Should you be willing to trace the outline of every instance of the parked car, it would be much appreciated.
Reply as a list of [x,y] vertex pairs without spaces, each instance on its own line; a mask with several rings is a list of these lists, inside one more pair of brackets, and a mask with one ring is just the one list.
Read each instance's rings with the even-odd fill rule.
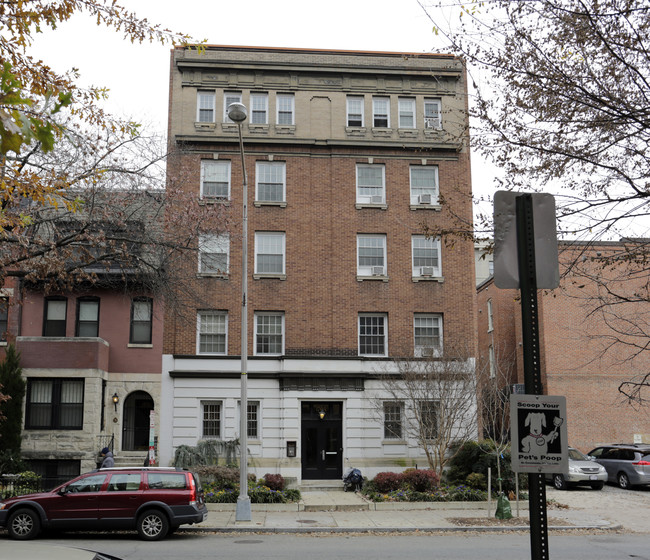
[[40,544],[32,542],[3,542],[0,548],[0,560],[12,560],[16,559],[25,560],[41,560],[46,557],[49,560],[121,560],[120,558],[104,553],[84,549]]
[[589,452],[588,455],[605,468],[607,472],[609,481],[616,482],[622,489],[628,489],[635,485],[650,485],[650,445],[634,444],[611,444],[598,447]]
[[199,478],[194,472],[180,469],[139,467],[102,469],[84,474],[48,492],[26,495],[5,499],[0,502],[0,527],[6,527],[11,538],[24,540],[34,538],[44,529],[136,529],[143,540],[158,540],[177,529],[180,525],[198,523],[207,519],[207,511]]
[[568,471],[561,473],[546,474],[546,480],[552,483],[556,489],[563,490],[574,485],[587,485],[596,490],[602,489],[607,479],[607,473],[604,467],[592,460],[577,449],[569,447],[568,452]]

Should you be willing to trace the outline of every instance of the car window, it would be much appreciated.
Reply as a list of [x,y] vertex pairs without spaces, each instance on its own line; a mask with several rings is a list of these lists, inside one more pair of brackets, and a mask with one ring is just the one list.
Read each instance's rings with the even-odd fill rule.
[[584,461],[589,459],[583,454],[583,453],[576,449],[572,448],[568,450],[568,454],[569,458],[576,461]]
[[602,459],[614,460],[618,458],[618,454],[619,450],[614,448],[605,448],[603,451],[602,455],[599,457]]
[[107,477],[106,473],[105,474],[91,475],[75,481],[69,484],[66,488],[67,492],[75,493],[98,492],[103,485]]
[[140,489],[141,475],[138,473],[122,473],[118,474],[113,474],[108,485],[108,491],[135,491]]
[[624,450],[620,450],[619,459],[629,461],[633,461],[635,457],[635,452],[631,450],[623,449]]
[[148,473],[148,484],[150,488],[165,489],[186,489],[186,479],[184,473]]
[[597,448],[593,450],[588,454],[591,456],[599,458],[602,458],[603,453],[605,449],[606,448]]

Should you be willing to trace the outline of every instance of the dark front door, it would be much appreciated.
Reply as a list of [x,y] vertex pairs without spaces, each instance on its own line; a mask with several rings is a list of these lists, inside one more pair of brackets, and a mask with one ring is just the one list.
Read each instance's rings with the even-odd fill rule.
[[122,445],[122,450],[127,451],[141,451],[148,450],[149,444],[150,418],[150,412],[154,407],[154,402],[150,395],[143,391],[137,391],[132,393],[125,399],[124,406],[124,415]]
[[342,475],[342,402],[303,402],[301,407],[302,415],[301,445],[302,479],[340,479]]

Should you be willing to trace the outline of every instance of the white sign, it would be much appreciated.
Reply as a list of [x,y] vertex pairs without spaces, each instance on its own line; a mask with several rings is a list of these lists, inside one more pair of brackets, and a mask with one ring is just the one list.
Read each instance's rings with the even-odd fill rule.
[[514,472],[535,473],[562,473],[568,469],[568,452],[566,418],[566,399],[562,396],[555,396],[520,394],[512,394],[510,399],[511,409],[511,448],[512,468]]

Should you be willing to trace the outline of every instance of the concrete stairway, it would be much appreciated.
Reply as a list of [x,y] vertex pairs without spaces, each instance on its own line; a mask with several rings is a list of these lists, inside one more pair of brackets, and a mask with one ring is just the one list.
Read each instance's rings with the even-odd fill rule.
[[370,505],[360,494],[353,492],[344,492],[344,486],[342,480],[303,480],[300,486],[304,511],[361,511],[370,509]]

